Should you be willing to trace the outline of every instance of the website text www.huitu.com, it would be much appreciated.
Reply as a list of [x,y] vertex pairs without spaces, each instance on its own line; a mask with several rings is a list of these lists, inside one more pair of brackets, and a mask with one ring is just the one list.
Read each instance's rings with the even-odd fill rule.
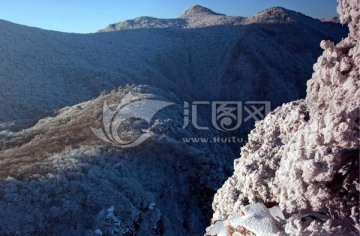
[[207,137],[184,137],[183,140],[184,143],[219,143],[236,144],[243,143],[246,141],[242,138],[237,137],[233,136],[235,137],[211,137],[213,138]]

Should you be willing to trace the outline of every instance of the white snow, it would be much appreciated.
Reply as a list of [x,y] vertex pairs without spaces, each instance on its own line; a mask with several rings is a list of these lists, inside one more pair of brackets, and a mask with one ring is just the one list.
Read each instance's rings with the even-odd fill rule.
[[[266,208],[264,204],[260,203],[256,203],[254,204],[250,204],[241,208],[242,214],[236,213],[231,215],[224,221],[218,221],[214,224],[206,229],[206,236],[227,236],[228,234],[229,228],[237,230],[244,229],[259,236],[274,236],[279,232],[274,222],[273,216],[271,215],[270,210]],[[240,235],[242,235],[241,232],[234,231]]]
[[224,224],[224,221],[218,221],[213,225],[211,226],[206,229],[206,235],[209,236],[227,236],[227,230]]
[[275,207],[268,208],[268,209],[270,213],[274,220],[275,219],[277,221],[285,220],[285,216],[284,216],[282,211],[280,207],[278,206],[273,206]]
[[227,223],[234,228],[243,227],[259,236],[272,236],[277,234],[278,230],[268,209],[261,203],[257,203],[253,204],[246,205],[241,209],[245,215],[241,216],[237,214],[232,215],[228,218]]

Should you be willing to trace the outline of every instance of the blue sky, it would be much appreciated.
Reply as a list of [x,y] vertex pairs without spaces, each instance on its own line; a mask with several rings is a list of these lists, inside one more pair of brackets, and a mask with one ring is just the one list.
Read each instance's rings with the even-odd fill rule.
[[337,16],[336,10],[337,0],[171,0],[105,0],[4,0],[0,0],[0,19],[30,26],[66,32],[89,33],[94,32],[105,27],[109,24],[134,18],[140,16],[151,16],[161,18],[175,18],[190,7],[198,4],[210,8],[216,12],[223,13],[227,15],[244,16],[250,16],[255,14],[260,11],[273,6],[280,6],[297,11],[316,18]]

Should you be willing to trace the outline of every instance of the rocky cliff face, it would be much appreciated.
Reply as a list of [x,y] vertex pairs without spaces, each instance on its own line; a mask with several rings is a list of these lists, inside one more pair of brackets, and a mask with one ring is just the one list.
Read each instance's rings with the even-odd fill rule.
[[[278,108],[259,123],[249,136],[249,141],[241,150],[241,157],[235,161],[235,170],[233,175],[216,194],[213,204],[214,213],[211,227],[207,231],[207,235],[226,234],[234,236],[233,232],[250,232],[262,235],[258,228],[266,228],[276,223],[278,229],[271,232],[274,234],[281,233],[292,235],[354,235],[360,232],[359,217],[359,131],[360,81],[359,77],[360,53],[359,35],[360,0],[347,1],[340,0],[338,10],[342,24],[348,24],[350,31],[349,36],[336,45],[329,41],[322,41],[321,46],[324,50],[314,67],[314,74],[307,84],[307,99],[286,104]],[[282,217],[270,216],[270,223],[264,222],[263,218],[269,218],[264,210],[257,210],[255,203],[271,208],[278,206],[278,215]],[[247,214],[248,208],[255,209],[255,213]],[[253,227],[255,221],[258,227]]]

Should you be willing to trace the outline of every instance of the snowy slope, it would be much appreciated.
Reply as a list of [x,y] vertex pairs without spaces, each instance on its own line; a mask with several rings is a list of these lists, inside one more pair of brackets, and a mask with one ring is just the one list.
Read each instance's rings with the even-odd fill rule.
[[[181,129],[181,117],[177,115],[184,109],[178,104],[158,114],[150,128],[156,135],[137,148],[127,149],[120,149],[105,143],[92,134],[90,127],[101,127],[101,113],[104,101],[111,103],[120,102],[128,93],[140,98],[174,101],[180,100],[171,92],[147,86],[125,87],[120,90],[74,106],[62,109],[57,116],[44,119],[32,128],[14,134],[0,153],[0,171],[1,181],[0,218],[1,222],[0,235],[19,232],[23,234],[56,235],[60,232],[66,235],[92,235],[100,231],[107,235],[120,235],[110,231],[125,232],[121,235],[201,235],[211,213],[210,205],[212,196],[225,179],[231,159],[222,158],[233,154],[229,148],[222,146],[198,144],[184,144],[181,138],[192,135],[191,130]],[[210,132],[208,136],[217,134]]]
[[182,98],[190,100],[208,99],[209,91],[212,99],[232,100],[261,99],[273,100],[275,106],[287,101],[304,96],[305,92],[304,80],[311,76],[311,66],[320,52],[319,41],[324,38],[338,40],[347,33],[341,26],[328,25],[307,17],[302,21],[286,24],[265,23],[234,26],[222,25],[221,20],[216,18],[225,16],[202,10],[187,13],[183,16],[196,21],[214,16],[215,22],[209,21],[212,26],[199,29],[182,29],[175,27],[164,29],[148,29],[148,23],[143,29],[93,34],[69,34],[43,30],[14,24],[0,20],[0,97],[3,102],[0,105],[0,130],[8,128],[20,129],[28,126],[40,118],[50,114],[55,109],[85,101],[99,95],[100,91],[109,91],[125,84],[146,84],[174,91]]

